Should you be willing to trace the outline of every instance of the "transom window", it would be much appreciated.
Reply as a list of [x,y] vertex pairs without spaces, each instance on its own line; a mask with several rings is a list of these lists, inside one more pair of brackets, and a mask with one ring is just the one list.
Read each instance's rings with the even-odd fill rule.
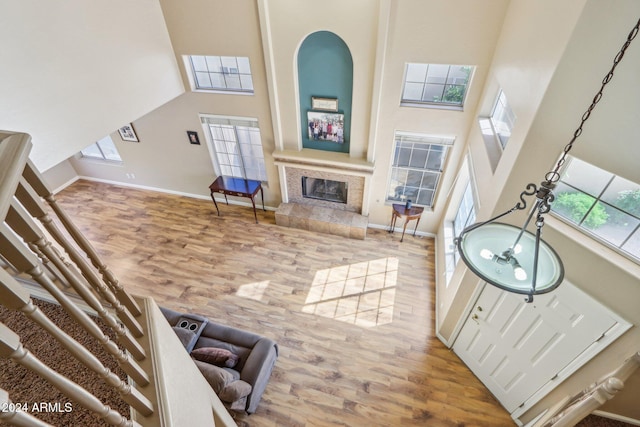
[[506,96],[502,90],[500,90],[493,110],[490,119],[495,133],[503,149],[505,148],[510,137],[516,118],[507,100]]
[[427,207],[432,207],[449,146],[453,144],[454,138],[442,137],[396,132],[395,139],[394,156],[386,201],[401,201],[412,200],[413,203]]
[[559,216],[592,237],[612,247],[640,262],[640,185],[611,173],[579,159],[569,156],[568,160],[555,191],[556,198],[552,205],[552,212]]
[[82,157],[107,161],[122,162],[122,159],[114,143],[110,136],[106,136],[100,140],[80,151]]
[[415,104],[428,104],[442,106],[462,107],[464,102],[471,76],[474,67],[470,66],[431,64],[408,63],[406,67],[404,86],[402,96],[402,103]]
[[212,142],[211,147],[220,175],[230,176],[238,178],[267,181],[265,164],[259,127],[257,121],[253,119],[230,118],[215,116],[202,117],[202,121],[208,131]]
[[202,90],[216,90],[253,93],[254,91],[249,61],[248,57],[210,56],[204,56],[192,55],[188,57],[188,62],[191,68],[192,75],[195,89]]

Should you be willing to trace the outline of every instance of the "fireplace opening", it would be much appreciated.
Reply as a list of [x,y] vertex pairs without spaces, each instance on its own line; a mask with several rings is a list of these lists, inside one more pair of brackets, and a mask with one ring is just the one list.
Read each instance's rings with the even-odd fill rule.
[[348,187],[347,182],[336,181],[332,180],[314,178],[302,176],[302,189],[303,197],[339,203],[346,204],[347,202],[347,193]]

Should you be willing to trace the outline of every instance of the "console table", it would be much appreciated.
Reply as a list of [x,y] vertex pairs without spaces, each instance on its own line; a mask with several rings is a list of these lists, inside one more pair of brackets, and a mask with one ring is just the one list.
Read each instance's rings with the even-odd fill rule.
[[402,243],[408,222],[412,220],[417,220],[413,235],[415,236],[420,219],[424,209],[423,207],[412,207],[407,210],[406,205],[402,204],[393,204],[392,206],[393,210],[389,233],[393,232],[396,224],[397,218],[401,217],[405,218],[401,241]]
[[260,190],[262,201],[263,212],[265,209],[264,204],[264,196],[261,181],[238,178],[226,176],[220,176],[209,186],[211,195],[219,217],[221,215],[216,201],[214,195],[216,192],[224,194],[226,203],[228,204],[227,195],[242,197],[246,197],[250,199],[253,207],[256,224],[258,222],[254,198]]

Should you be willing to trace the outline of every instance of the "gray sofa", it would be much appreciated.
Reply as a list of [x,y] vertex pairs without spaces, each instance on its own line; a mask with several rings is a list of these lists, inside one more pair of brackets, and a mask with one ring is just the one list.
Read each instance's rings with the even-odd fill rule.
[[[200,370],[221,400],[229,409],[246,411],[249,415],[255,412],[265,389],[278,356],[278,346],[273,340],[256,334],[213,322],[204,317],[187,313],[182,313],[161,307],[161,310]],[[219,353],[231,353],[233,360],[228,359],[213,360],[202,356],[212,350],[219,359]]]

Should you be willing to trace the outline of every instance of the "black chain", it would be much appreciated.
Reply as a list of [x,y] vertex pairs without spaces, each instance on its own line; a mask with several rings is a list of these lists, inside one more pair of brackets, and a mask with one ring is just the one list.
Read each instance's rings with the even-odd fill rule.
[[554,170],[547,173],[545,177],[547,184],[552,184],[558,181],[560,177],[559,171],[566,161],[567,156],[577,138],[582,134],[583,126],[590,116],[593,110],[603,96],[603,91],[606,85],[612,80],[614,72],[616,68],[622,59],[627,49],[630,45],[632,40],[637,36],[640,28],[640,18],[629,34],[621,49],[615,57],[613,63],[612,67],[602,81],[602,84],[599,90],[594,97],[590,106],[583,115],[579,126],[574,133],[572,138],[569,143],[565,146],[563,153]]

